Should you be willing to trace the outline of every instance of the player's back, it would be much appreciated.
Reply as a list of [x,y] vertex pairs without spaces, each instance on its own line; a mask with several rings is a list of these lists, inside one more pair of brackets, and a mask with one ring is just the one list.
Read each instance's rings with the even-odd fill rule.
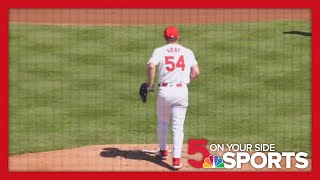
[[193,53],[190,49],[186,48],[181,45],[177,44],[168,44],[166,45],[156,49],[153,54],[151,60],[157,62],[156,64],[159,66],[159,83],[179,83],[188,84],[190,81],[190,70],[191,66],[197,64]]

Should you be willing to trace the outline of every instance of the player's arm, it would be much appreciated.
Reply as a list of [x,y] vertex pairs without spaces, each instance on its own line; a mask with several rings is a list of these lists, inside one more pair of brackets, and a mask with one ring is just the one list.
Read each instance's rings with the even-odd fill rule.
[[148,64],[148,68],[147,72],[148,78],[148,82],[149,88],[150,88],[154,86],[154,80],[156,68],[156,65],[155,64],[151,62],[151,63]]
[[197,65],[193,65],[191,68],[190,75],[190,81],[192,81],[198,79],[198,78],[200,74],[200,70],[198,64],[195,64]]

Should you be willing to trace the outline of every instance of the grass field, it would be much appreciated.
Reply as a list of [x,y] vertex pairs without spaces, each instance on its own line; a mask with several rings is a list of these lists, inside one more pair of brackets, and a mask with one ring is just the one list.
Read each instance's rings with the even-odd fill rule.
[[[10,24],[9,95],[9,154],[44,151],[98,144],[133,143],[140,144],[157,143],[156,130],[156,114],[155,107],[156,93],[152,94],[146,104],[141,103],[138,93],[139,84],[146,81],[146,64],[154,48],[164,45],[162,33],[165,26],[122,26],[106,27],[27,25]],[[207,138],[209,143],[275,143],[278,151],[304,151],[311,154],[311,37],[282,33],[288,31],[298,31],[311,32],[310,23],[301,21],[274,21],[268,22],[224,24],[210,25],[180,25],[181,37],[181,44],[193,50],[201,68],[201,79],[189,85],[189,107],[185,124],[185,144],[189,138]]]

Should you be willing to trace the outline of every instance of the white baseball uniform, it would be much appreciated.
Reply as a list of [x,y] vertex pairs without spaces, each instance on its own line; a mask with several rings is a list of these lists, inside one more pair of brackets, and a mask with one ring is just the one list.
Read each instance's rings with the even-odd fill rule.
[[158,139],[160,150],[165,150],[167,146],[168,132],[168,126],[170,115],[172,119],[173,141],[173,158],[180,158],[181,156],[184,135],[183,128],[186,113],[188,105],[188,90],[187,85],[190,81],[190,75],[191,67],[197,64],[197,62],[192,51],[178,44],[168,44],[159,48],[155,49],[148,63],[152,63],[158,65],[159,77],[159,90],[157,100],[158,128]]

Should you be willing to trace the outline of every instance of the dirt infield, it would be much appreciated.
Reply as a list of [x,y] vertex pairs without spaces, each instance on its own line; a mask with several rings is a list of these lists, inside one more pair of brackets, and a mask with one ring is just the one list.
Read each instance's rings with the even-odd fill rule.
[[[140,145],[104,145],[92,146],[70,149],[38,153],[34,153],[12,156],[9,157],[9,171],[96,171],[171,171],[171,153],[168,159],[164,161],[160,160],[156,155],[158,145],[152,144],[142,144]],[[202,156],[198,154],[191,156],[187,156],[187,145],[184,145],[182,158],[183,168],[181,171],[311,171],[311,160],[309,160],[309,167],[302,170],[294,168],[290,169],[285,169],[285,158],[282,159],[281,164],[282,169],[275,169],[277,168],[269,169],[265,168],[259,170],[255,169],[250,165],[245,165],[240,169],[197,169],[190,166],[187,161],[188,158],[199,160]],[[290,162],[293,166],[295,163],[295,159]],[[220,158],[224,152],[219,152]],[[172,145],[170,145],[168,149],[172,149]]]
[[[210,24],[231,22],[251,22],[281,20],[311,20],[311,10],[307,9],[10,9],[9,14],[9,23],[34,24],[59,25],[141,25],[164,24]],[[154,144],[140,145],[130,144],[132,145],[101,145],[54,151],[9,156],[9,171],[171,171],[171,158],[165,161],[158,160],[155,153],[159,146]],[[193,168],[188,164],[187,145],[184,145],[182,157],[184,166],[183,171],[257,171],[257,170],[250,166],[245,166],[241,169],[225,170],[227,169],[197,169]],[[258,171],[301,171],[300,169],[263,169]],[[308,168],[303,171],[311,171],[311,160],[309,160],[310,164]],[[281,163],[285,164],[285,158]],[[195,159],[200,157],[191,157]]]
[[158,24],[209,24],[231,22],[251,22],[260,21],[283,20],[295,19],[298,20],[311,20],[311,10],[307,9],[10,9],[9,14],[9,19],[10,23],[21,23],[44,24],[67,25],[135,25]]

